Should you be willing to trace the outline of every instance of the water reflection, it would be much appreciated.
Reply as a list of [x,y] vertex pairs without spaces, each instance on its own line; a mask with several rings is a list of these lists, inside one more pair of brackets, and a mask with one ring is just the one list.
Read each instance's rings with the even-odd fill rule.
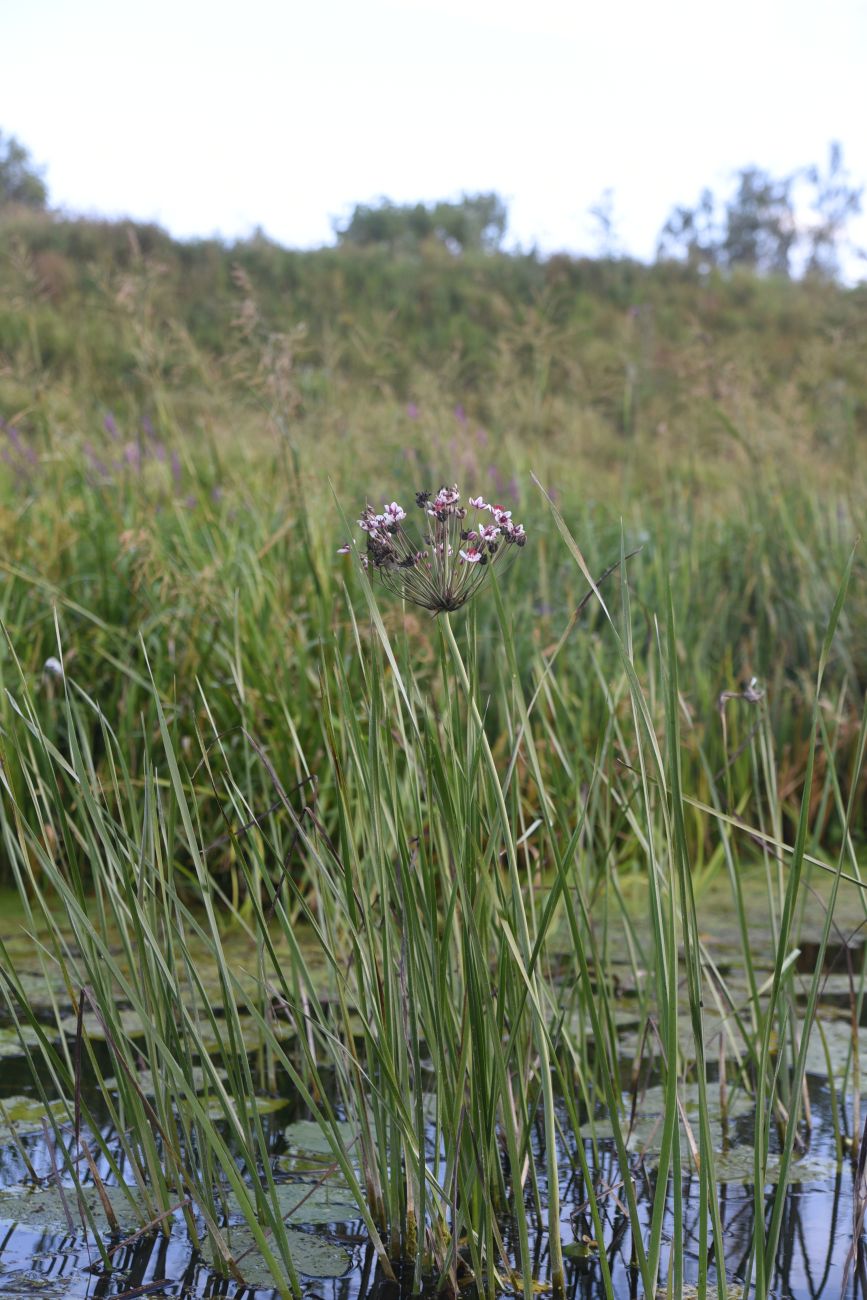
[[[251,1289],[217,1276],[192,1249],[179,1214],[169,1235],[160,1234],[123,1245],[124,1237],[106,1238],[106,1245],[117,1247],[108,1271],[92,1238],[84,1232],[36,1230],[0,1220],[0,1298],[41,1295],[46,1300],[132,1300],[143,1295],[168,1295],[200,1300],[220,1296],[233,1300],[249,1300]],[[830,1179],[789,1187],[771,1288],[783,1300],[814,1300],[840,1296],[852,1229],[853,1173],[848,1161]],[[586,1253],[567,1257],[567,1294],[574,1300],[596,1300],[605,1296],[598,1249],[604,1250],[619,1300],[640,1296],[640,1277],[632,1265],[631,1227],[621,1200],[622,1186],[614,1151],[601,1142],[595,1175],[603,1226],[603,1241],[597,1245],[582,1178],[577,1172],[562,1190],[562,1227],[564,1244],[576,1243]],[[339,1278],[309,1280],[304,1286],[312,1300],[399,1300],[409,1293],[411,1278],[398,1287],[381,1276],[360,1222],[331,1224],[323,1231],[347,1250],[353,1265]],[[719,1205],[729,1282],[735,1286],[749,1270],[755,1206],[752,1187],[731,1183],[719,1189]],[[12,1146],[0,1146],[0,1186],[28,1182],[28,1162],[40,1179],[50,1180],[54,1166],[51,1152],[41,1135],[21,1138],[23,1153]],[[685,1285],[697,1283],[701,1249],[698,1180],[692,1175],[682,1177],[682,1235],[679,1243]],[[811,1096],[814,1124],[810,1156],[834,1155],[828,1089],[816,1083]],[[534,1274],[539,1281],[548,1278],[550,1261],[547,1235],[539,1229],[531,1238]],[[649,1196],[655,1174],[637,1161],[633,1172],[637,1201],[646,1208],[645,1228],[649,1231]],[[851,1300],[867,1300],[867,1269],[859,1258],[844,1293]],[[664,1225],[663,1265],[675,1243],[671,1183]],[[517,1255],[517,1232],[507,1221],[502,1230],[507,1249]],[[285,1114],[272,1124],[273,1152],[279,1155]],[[109,1163],[104,1157],[96,1162],[101,1177],[111,1182]],[[105,1123],[100,1135],[110,1145],[114,1131]],[[770,1222],[772,1196],[765,1198],[766,1225]],[[256,1290],[257,1300],[267,1300],[276,1292]],[[123,1174],[123,1152],[116,1151],[116,1161]]]

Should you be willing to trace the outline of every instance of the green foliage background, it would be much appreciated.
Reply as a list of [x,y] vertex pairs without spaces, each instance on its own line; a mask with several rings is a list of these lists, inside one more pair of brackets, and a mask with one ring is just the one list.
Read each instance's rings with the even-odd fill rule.
[[[736,703],[725,750],[717,701],[757,676],[766,690],[784,797],[799,797],[817,651],[845,559],[864,527],[863,445],[867,427],[867,289],[660,265],[489,254],[454,256],[435,243],[406,254],[347,246],[310,253],[288,252],[260,238],[228,248],[213,242],[178,244],[156,228],[17,214],[0,224],[0,404],[2,453],[0,610],[8,635],[2,673],[10,684],[15,651],[46,719],[53,705],[43,663],[58,650],[55,610],[67,669],[104,710],[139,769],[153,749],[144,652],[180,742],[197,753],[196,736],[248,727],[288,783],[302,775],[286,737],[295,729],[328,803],[329,773],[321,710],[330,656],[344,656],[352,676],[351,620],[357,580],[335,549],[345,538],[337,502],[353,520],[359,507],[457,479],[463,489],[506,498],[531,539],[505,583],[521,672],[533,682],[585,589],[531,481],[531,471],[551,490],[597,574],[626,548],[643,547],[630,566],[636,639],[646,680],[654,680],[654,622],[671,579],[678,632],[690,786],[700,797],[750,731],[750,708]],[[865,682],[867,607],[860,553],[829,672],[827,705],[844,777]],[[571,726],[590,752],[607,715],[605,630],[593,609],[586,613],[556,674]],[[492,740],[506,743],[493,612],[480,601],[476,613]],[[434,629],[424,615],[386,606],[424,675]],[[224,830],[219,800],[200,790],[206,833]],[[558,736],[549,757],[573,798],[575,780]],[[251,765],[251,804],[270,804],[269,777]],[[708,852],[707,826],[699,816],[690,831],[697,862]]]

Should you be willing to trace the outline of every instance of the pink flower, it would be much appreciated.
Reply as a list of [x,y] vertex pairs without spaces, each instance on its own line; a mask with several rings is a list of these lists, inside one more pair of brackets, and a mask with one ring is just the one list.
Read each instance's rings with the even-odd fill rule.
[[[407,513],[397,501],[387,502],[379,515],[370,504],[365,506],[357,523],[366,535],[365,554],[358,556],[363,566],[375,573],[386,587],[407,600],[436,614],[459,610],[484,584],[488,571],[514,551],[509,542],[521,548],[527,540],[522,526],[512,522],[510,510],[488,503],[481,495],[469,498],[469,507],[463,505],[459,487],[444,484],[435,492],[424,490],[415,492],[415,502],[425,522],[417,534],[407,522]],[[355,544],[345,543],[337,553],[344,555],[358,552]],[[469,510],[480,512],[470,520]],[[492,518],[483,522],[486,513]]]
[[523,546],[526,541],[526,534],[522,524],[512,524],[511,521],[506,521],[503,526],[503,530],[506,540],[511,543],[515,543],[519,546]]

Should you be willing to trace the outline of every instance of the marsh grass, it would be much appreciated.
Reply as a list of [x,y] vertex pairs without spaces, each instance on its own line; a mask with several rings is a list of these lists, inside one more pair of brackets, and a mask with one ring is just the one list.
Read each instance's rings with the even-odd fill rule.
[[[559,533],[606,622],[591,657],[605,703],[591,747],[577,730],[566,662],[568,635],[523,672],[510,592],[494,583],[492,621],[473,605],[457,636],[448,614],[433,625],[434,659],[417,667],[407,635],[393,633],[366,577],[360,579],[368,619],[352,614],[348,639],[324,639],[314,655],[320,696],[314,770],[305,727],[287,698],[281,767],[299,778],[285,785],[267,748],[246,725],[221,731],[203,683],[195,747],[181,744],[143,650],[138,688],[158,745],[133,775],[128,751],[97,700],[67,671],[45,722],[21,664],[7,683],[10,722],[3,737],[4,848],[46,976],[60,990],[53,1013],[92,1011],[108,1049],[116,1092],[106,1089],[104,1064],[82,1019],[72,1048],[35,1014],[5,950],[2,983],[9,1013],[40,1038],[28,1051],[39,1091],[73,1099],[66,1122],[53,1118],[59,1175],[82,1187],[83,1130],[100,1149],[108,1179],[130,1187],[142,1225],[162,1224],[181,1205],[190,1233],[230,1275],[244,1277],[226,1218],[231,1196],[282,1294],[300,1291],[256,1095],[286,1078],[329,1140],[335,1173],[353,1198],[387,1275],[401,1261],[411,1264],[415,1290],[431,1278],[455,1292],[470,1274],[492,1296],[500,1286],[535,1293],[531,1230],[543,1225],[550,1243],[550,1286],[563,1290],[559,1195],[565,1159],[577,1171],[597,1240],[604,1240],[609,1207],[598,1200],[594,1169],[599,1116],[614,1142],[629,1226],[631,1262],[647,1295],[665,1283],[681,1294],[681,1170],[694,1163],[700,1184],[698,1284],[725,1287],[726,1245],[719,1220],[706,1025],[709,1002],[739,1034],[727,1084],[756,1096],[756,1230],[752,1262],[759,1291],[770,1283],[788,1167],[809,1131],[800,1114],[805,1058],[841,878],[859,875],[851,824],[865,756],[861,729],[843,793],[837,749],[822,712],[822,681],[841,615],[851,559],[829,618],[813,698],[813,735],[793,847],[785,847],[774,743],[766,704],[704,803],[686,794],[674,592],[638,656],[629,572],[626,554],[602,593],[557,506],[547,503]],[[621,1058],[610,956],[622,944],[629,956],[637,1017],[650,1027],[638,1055],[654,1061],[665,1099],[656,1177],[643,1185],[629,1139],[635,1102],[620,1090]],[[745,1006],[712,966],[702,943],[690,822],[702,808],[707,875],[729,867],[748,982]],[[833,879],[805,1008],[797,1004],[793,979],[804,873],[822,865]],[[740,860],[759,840],[767,867],[773,947],[771,976],[759,985],[751,927],[738,888]],[[121,1142],[123,1170],[86,1110],[84,1082],[100,1089]],[[812,814],[840,828],[836,868],[807,852]],[[219,807],[230,879],[214,874],[201,808]],[[780,1137],[780,1183],[766,1227],[764,1212],[771,1115]],[[642,889],[649,924],[638,925],[625,900],[624,883]],[[697,1085],[698,1121],[681,1124],[684,1081]],[[247,960],[230,958],[225,940],[239,929],[250,938]],[[232,671],[243,703],[248,693],[237,630]],[[137,1081],[142,1064],[162,1083],[151,1100]],[[204,985],[195,953],[205,953],[218,987]],[[816,758],[824,758],[824,796],[815,807]],[[607,1295],[614,1292],[605,1251],[597,1256]],[[545,1163],[536,1167],[533,1138],[540,1125]],[[672,1205],[674,1242],[667,1248],[662,1226]],[[514,1224],[518,1253],[506,1249],[504,1224]]]
[[[694,1169],[699,1191],[697,1282],[725,1292],[727,1257],[717,1195],[718,1116],[755,1099],[753,1285],[770,1286],[789,1173],[810,1143],[804,1069],[831,936],[847,954],[863,921],[865,583],[857,539],[867,497],[855,444],[857,410],[820,439],[811,422],[823,375],[851,360],[861,299],[808,305],[852,321],[847,344],[802,370],[807,396],[776,388],[772,414],[762,400],[788,353],[753,358],[753,328],[712,345],[674,329],[675,358],[663,365],[620,318],[637,283],[628,267],[590,315],[552,324],[557,294],[514,310],[490,296],[492,348],[467,362],[442,333],[433,374],[383,319],[354,322],[351,341],[271,328],[263,315],[214,354],[168,309],[164,277],[134,255],[73,353],[61,313],[18,297],[9,323],[18,362],[0,377],[25,433],[7,438],[0,531],[2,877],[16,888],[32,954],[3,943],[1,980],[8,1017],[21,1026],[38,1094],[69,1101],[66,1116],[50,1118],[57,1177],[95,1229],[89,1184],[125,1185],[139,1227],[168,1232],[176,1214],[222,1272],[242,1279],[250,1237],[232,1232],[240,1216],[282,1295],[299,1293],[291,1227],[274,1173],[272,1140],[256,1106],[286,1092],[319,1124],[332,1156],[323,1176],[352,1199],[383,1270],[445,1287],[534,1292],[538,1230],[550,1244],[545,1282],[562,1289],[573,1185],[598,1246],[613,1241],[643,1294],[684,1292],[684,1172]],[[461,612],[429,619],[392,601],[333,553],[346,534],[332,500],[350,503],[458,477],[515,505],[533,533],[519,563]],[[867,967],[852,971],[849,1066],[829,1073],[839,1157],[860,1133],[858,1032]],[[728,882],[741,980],[703,928],[705,899]],[[699,304],[719,331],[744,293],[773,317],[789,289],[718,285],[721,305]],[[636,1141],[648,1082],[664,1099],[650,1167]],[[615,1295],[615,1252],[589,1247],[605,1295]],[[453,404],[471,369],[479,383],[472,420]],[[87,1102],[100,1095],[118,1139],[107,1141]],[[761,913],[744,883],[755,866],[764,877]],[[607,1189],[596,1178],[612,1146],[619,1175]],[[816,945],[813,970],[797,970],[803,936]],[[122,391],[124,406],[110,422],[99,404]],[[766,1213],[770,1161],[780,1180]]]

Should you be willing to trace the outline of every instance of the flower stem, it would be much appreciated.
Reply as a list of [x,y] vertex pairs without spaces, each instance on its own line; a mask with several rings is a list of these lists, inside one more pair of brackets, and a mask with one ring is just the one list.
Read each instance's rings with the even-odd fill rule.
[[[539,1056],[540,1080],[544,1102],[546,1157],[548,1180],[548,1226],[552,1289],[556,1298],[564,1294],[565,1281],[560,1225],[559,1177],[556,1147],[554,1100],[547,1029],[542,1019],[542,990],[532,965],[532,948],[518,869],[516,849],[499,775],[476,701],[475,694],[451,625],[449,614],[444,612],[442,620],[453,661],[467,699],[473,723],[479,733],[485,762],[489,772],[496,800],[506,847],[515,921],[519,932],[517,936],[526,977],[531,985],[535,1010],[536,1045]],[[519,1213],[517,1217],[522,1257],[524,1293],[527,1300],[533,1296],[533,1280],[530,1268],[529,1244],[525,1216]]]

